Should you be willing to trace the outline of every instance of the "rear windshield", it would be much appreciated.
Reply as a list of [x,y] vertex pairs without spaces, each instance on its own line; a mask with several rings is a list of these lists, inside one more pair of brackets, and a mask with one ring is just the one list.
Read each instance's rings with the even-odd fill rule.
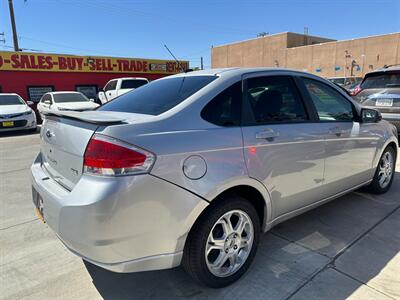
[[126,89],[137,88],[144,85],[148,83],[146,80],[142,80],[136,79],[138,80],[123,80],[121,84],[121,89]]
[[387,88],[394,87],[400,87],[400,72],[384,72],[380,73],[375,73],[367,75],[366,76],[365,80],[362,82],[361,87],[363,89]]
[[217,78],[216,76],[190,76],[186,77],[176,77],[163,79],[154,81],[140,88],[124,94],[113,100],[98,108],[101,111],[113,111],[144,114],[153,115],[159,115],[171,109]]
[[344,84],[345,80],[345,78],[330,78],[332,79],[328,79],[332,82],[338,84]]
[[65,93],[61,94],[53,94],[54,100],[57,103],[62,103],[77,102],[90,101],[89,99],[82,94],[80,93]]
[[0,95],[0,105],[18,105],[25,104],[23,100],[18,96],[14,95]]

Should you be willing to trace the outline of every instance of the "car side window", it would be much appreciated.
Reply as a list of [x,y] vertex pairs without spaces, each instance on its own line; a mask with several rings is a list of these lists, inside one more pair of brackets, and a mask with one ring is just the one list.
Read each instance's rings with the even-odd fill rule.
[[253,117],[246,121],[246,125],[257,125],[273,123],[301,122],[309,119],[305,107],[292,78],[288,76],[267,76],[263,77],[251,78],[247,80],[247,88],[245,92],[247,97],[247,102]]
[[117,81],[118,80],[113,80],[108,83],[106,85],[104,89],[104,91],[114,90],[116,89]]
[[203,109],[201,113],[201,117],[205,120],[216,125],[223,126],[239,126],[240,124],[241,113],[242,87],[242,83],[243,82],[239,81],[226,89],[220,93],[209,102]]
[[49,101],[51,105],[52,101],[51,95],[47,94],[45,95],[44,95],[41,101],[43,103],[47,101]]
[[323,121],[352,121],[354,117],[353,112],[353,107],[349,100],[348,100],[342,95],[339,92],[319,81],[307,78],[302,78],[306,88],[310,95],[311,99],[314,104],[320,120]]

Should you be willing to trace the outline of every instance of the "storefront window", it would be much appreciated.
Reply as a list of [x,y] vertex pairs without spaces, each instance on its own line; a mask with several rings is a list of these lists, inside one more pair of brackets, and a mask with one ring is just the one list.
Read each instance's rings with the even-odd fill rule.
[[77,85],[76,87],[76,91],[83,93],[84,95],[90,99],[96,99],[97,97],[98,88],[97,85]]
[[32,87],[28,87],[28,94],[29,100],[36,103],[40,101],[41,97],[46,93],[54,91],[54,87],[52,86],[30,86]]

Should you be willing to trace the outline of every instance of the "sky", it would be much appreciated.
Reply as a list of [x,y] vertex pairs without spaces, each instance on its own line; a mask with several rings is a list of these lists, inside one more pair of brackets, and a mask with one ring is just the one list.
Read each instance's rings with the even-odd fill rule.
[[[272,34],[289,31],[303,33],[304,27],[308,27],[309,34],[341,40],[396,32],[400,32],[400,0],[316,0],[246,1],[204,0],[200,1],[182,0],[131,0],[13,0],[20,49],[50,53],[148,58],[171,59],[163,44],[167,45],[178,59],[189,60],[192,68],[200,65],[200,56],[204,56],[204,64],[207,69],[211,66],[210,59],[211,47],[232,42],[254,38],[261,32]],[[0,0],[0,33],[4,31],[5,43],[0,42],[0,51],[12,50],[12,34],[7,0]]]

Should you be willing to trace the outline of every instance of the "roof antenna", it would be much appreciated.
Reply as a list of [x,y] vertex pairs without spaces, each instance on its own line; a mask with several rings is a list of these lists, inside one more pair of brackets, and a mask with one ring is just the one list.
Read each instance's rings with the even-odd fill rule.
[[164,44],[164,46],[174,59],[177,63],[179,66],[181,70],[181,72],[185,72],[188,71],[184,69],[182,64],[177,59],[167,46],[167,45]]

